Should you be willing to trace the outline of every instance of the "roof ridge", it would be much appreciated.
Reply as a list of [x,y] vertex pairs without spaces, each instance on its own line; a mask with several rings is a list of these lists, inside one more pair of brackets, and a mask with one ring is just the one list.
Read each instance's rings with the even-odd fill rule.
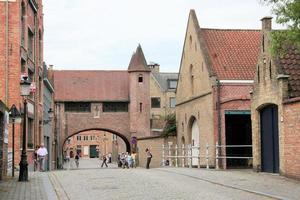
[[224,31],[262,31],[259,29],[244,29],[236,28],[238,29],[232,28],[199,28],[202,30],[209,30]]

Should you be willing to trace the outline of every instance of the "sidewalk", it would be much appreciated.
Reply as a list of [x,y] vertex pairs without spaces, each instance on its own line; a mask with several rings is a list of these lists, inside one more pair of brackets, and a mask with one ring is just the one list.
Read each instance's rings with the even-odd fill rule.
[[262,173],[256,173],[251,170],[214,170],[181,168],[171,168],[167,167],[165,168],[156,168],[156,170],[167,172],[188,177],[204,182],[238,190],[261,195],[262,196],[269,197],[275,199],[296,200],[300,199],[300,181],[295,180],[280,176],[276,174]]
[[27,182],[18,182],[18,173],[16,173],[14,178],[9,178],[5,180],[0,182],[0,199],[9,200],[57,200],[56,195],[50,182],[48,177],[48,173],[44,172],[45,173],[39,172],[29,172],[29,181]]

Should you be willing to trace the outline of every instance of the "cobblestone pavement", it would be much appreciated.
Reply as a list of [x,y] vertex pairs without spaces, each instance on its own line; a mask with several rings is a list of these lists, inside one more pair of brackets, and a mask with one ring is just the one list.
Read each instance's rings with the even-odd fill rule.
[[17,178],[6,181],[0,182],[0,200],[42,200],[46,199],[51,200],[92,200],[96,199],[113,200],[148,200],[162,199],[171,200],[187,199],[216,200],[220,199],[224,200],[229,199],[253,200],[260,199],[291,199],[298,200],[300,195],[300,182],[275,175],[251,172],[250,170],[240,170],[220,171],[200,169],[176,168],[159,168],[147,170],[142,168],[128,169],[123,169],[117,168],[115,164],[110,164],[108,168],[100,168],[101,162],[97,159],[81,159],[79,169],[54,171],[47,173],[36,172],[30,174],[30,181],[26,183],[17,182]]
[[123,199],[140,199],[173,199],[223,199],[221,200],[232,199],[252,200],[259,199],[299,199],[300,193],[300,183],[298,182],[275,175],[265,174],[259,174],[248,171],[221,171],[198,169],[176,168],[162,168],[146,170],[142,168],[130,169],[119,169],[112,165],[108,168],[99,168],[99,161],[81,160],[81,169],[77,170],[68,170],[52,172],[49,176],[60,199],[69,199],[73,200],[86,199]]
[[15,174],[15,178],[11,178],[0,182],[0,199],[7,200],[55,200],[57,199],[52,186],[49,180],[47,173],[35,172],[30,172],[29,175],[29,181],[27,182],[18,182],[18,173]]

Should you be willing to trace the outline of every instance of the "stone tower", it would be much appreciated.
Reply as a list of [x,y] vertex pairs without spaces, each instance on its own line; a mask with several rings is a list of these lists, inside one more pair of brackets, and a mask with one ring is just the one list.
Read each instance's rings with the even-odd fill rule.
[[129,88],[130,102],[129,106],[130,120],[130,132],[132,137],[139,137],[150,136],[150,74],[151,70],[148,67],[141,46],[139,45],[136,51],[133,55],[130,62],[128,69],[129,77]]

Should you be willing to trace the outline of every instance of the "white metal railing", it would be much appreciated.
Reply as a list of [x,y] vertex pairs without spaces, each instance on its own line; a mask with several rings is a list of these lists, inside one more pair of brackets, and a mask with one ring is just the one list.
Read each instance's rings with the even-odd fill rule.
[[[197,159],[197,167],[200,168],[200,160],[201,162],[203,158],[204,160],[205,158],[206,168],[209,169],[209,164],[212,159],[214,159],[216,164],[216,169],[219,169],[219,160],[222,159],[249,159],[247,160],[253,159],[253,157],[247,156],[235,156],[219,155],[222,151],[222,149],[231,148],[252,148],[252,145],[218,145],[218,142],[214,145],[210,145],[207,143],[204,150],[201,149],[204,147],[188,145],[185,146],[184,144],[180,147],[179,148],[177,144],[175,145],[162,145],[162,166],[166,166],[166,165],[178,167],[179,165],[179,159],[181,159],[181,167],[185,167],[186,162],[191,169],[193,165],[193,159]],[[197,149],[198,154],[197,155],[193,155],[193,149]],[[201,151],[199,150],[205,151],[205,155],[201,155]],[[216,152],[214,156],[212,152]],[[167,151],[167,156],[166,154]]]

